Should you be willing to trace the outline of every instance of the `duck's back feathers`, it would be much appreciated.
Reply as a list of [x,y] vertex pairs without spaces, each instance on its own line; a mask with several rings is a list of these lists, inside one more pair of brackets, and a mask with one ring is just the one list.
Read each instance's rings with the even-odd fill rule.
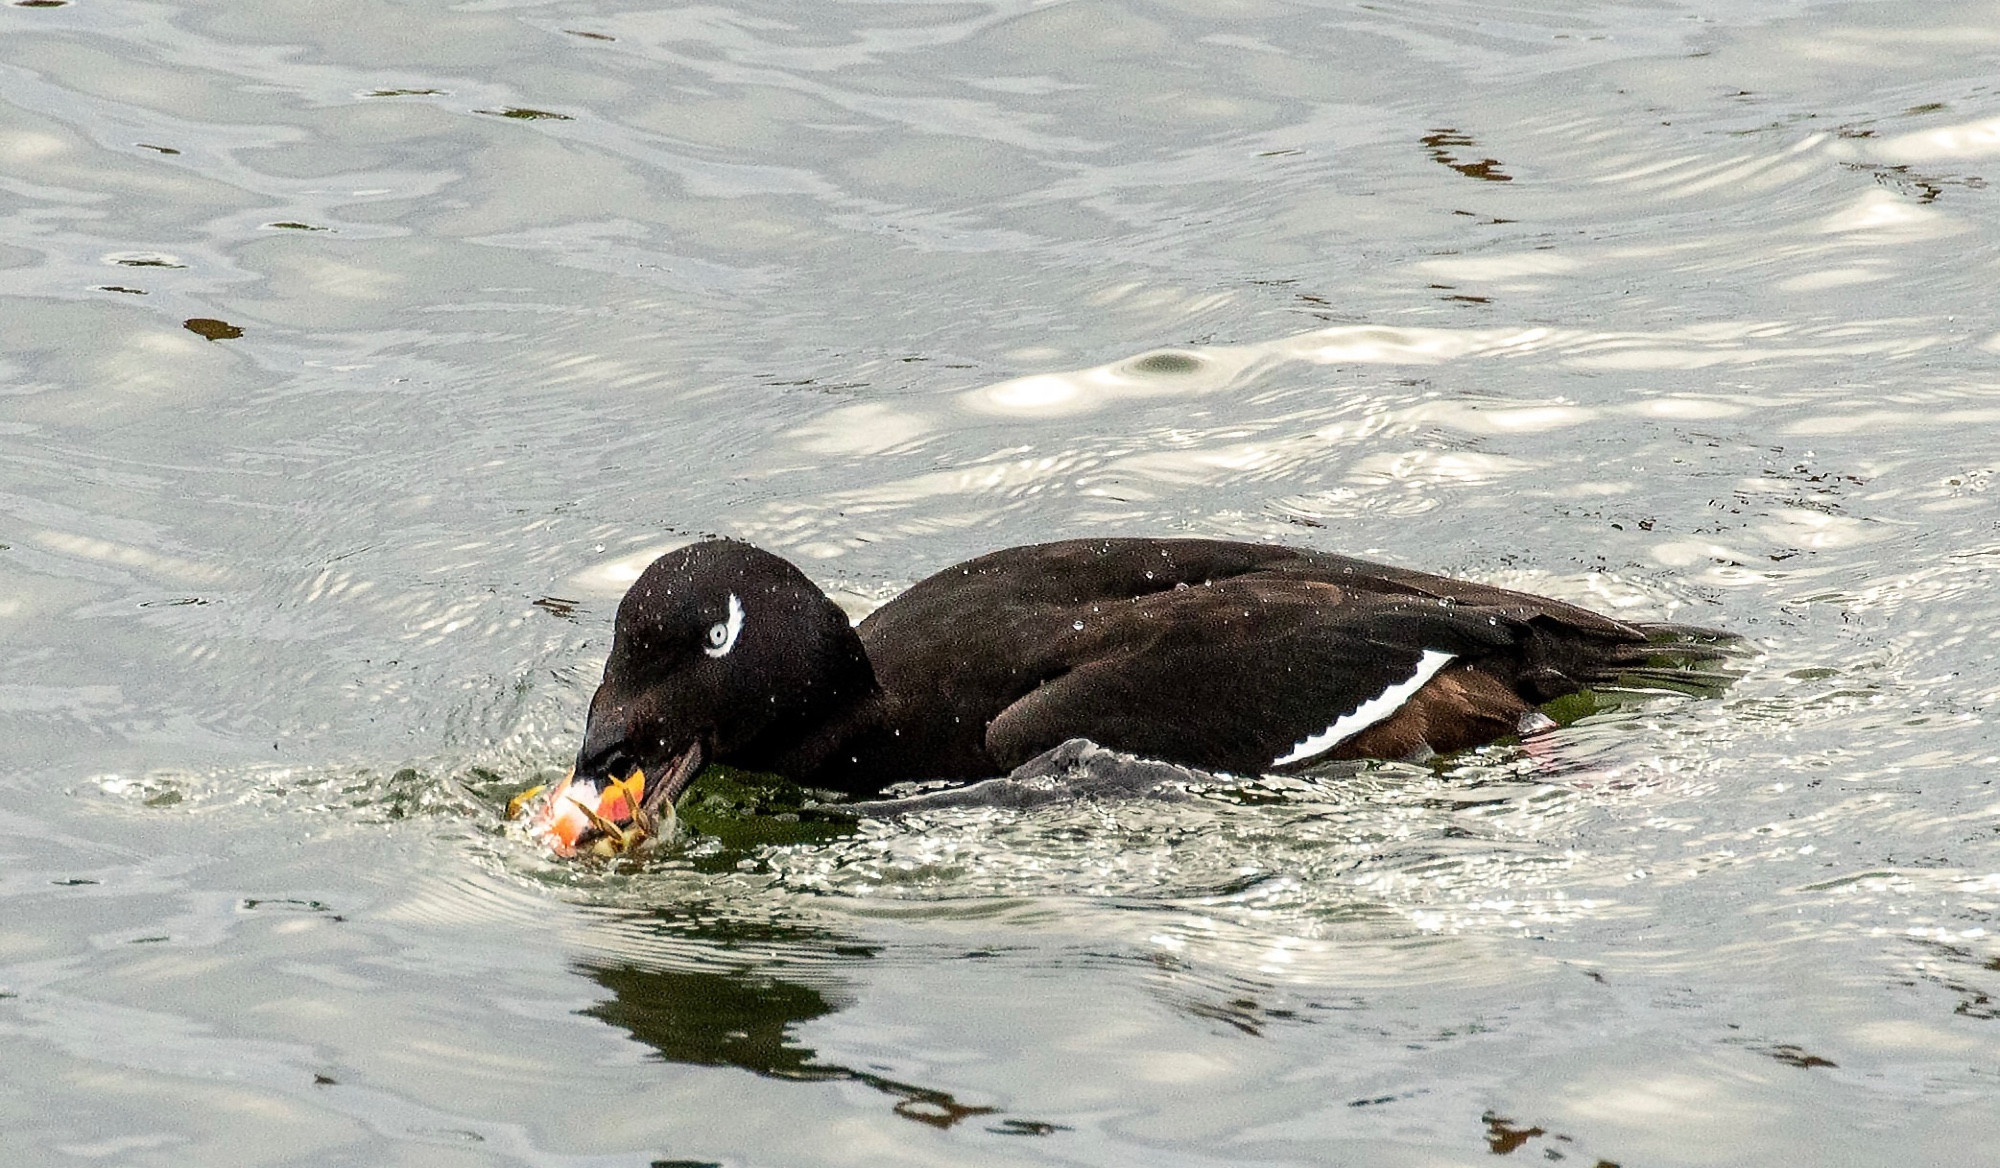
[[1076,736],[1129,752],[1217,769],[1254,772],[1349,757],[1406,757],[1459,749],[1518,731],[1535,705],[1581,688],[1646,655],[1646,631],[1548,598],[1321,553],[1204,540],[1069,541],[996,552],[929,577],[872,615],[858,630],[885,691],[898,697],[906,750],[951,763],[939,778],[998,773]]

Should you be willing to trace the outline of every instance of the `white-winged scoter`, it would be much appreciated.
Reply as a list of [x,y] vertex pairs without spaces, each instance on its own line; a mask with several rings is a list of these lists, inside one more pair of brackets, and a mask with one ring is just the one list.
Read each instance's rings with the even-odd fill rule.
[[[712,538],[663,555],[646,569],[619,604],[612,647],[565,798],[612,824],[668,806],[708,761],[783,775],[805,785],[863,794],[908,779],[971,779],[999,775],[1071,738],[1216,772],[1261,773],[1354,758],[1419,759],[1553,726],[1536,706],[1638,669],[1683,627],[1622,622],[1552,599],[1311,550],[1201,539],[1094,539],[1015,547],[972,559],[922,580],[856,625],[792,563],[743,542]],[[645,771],[643,799],[615,797],[635,770]]]

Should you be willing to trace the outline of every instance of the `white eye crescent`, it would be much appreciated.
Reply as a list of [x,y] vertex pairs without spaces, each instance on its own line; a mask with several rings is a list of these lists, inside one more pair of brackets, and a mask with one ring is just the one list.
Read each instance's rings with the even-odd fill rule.
[[704,652],[711,658],[720,658],[731,652],[743,627],[745,612],[738,597],[732,593],[728,597],[728,614],[726,620],[715,623],[708,629],[705,638]]

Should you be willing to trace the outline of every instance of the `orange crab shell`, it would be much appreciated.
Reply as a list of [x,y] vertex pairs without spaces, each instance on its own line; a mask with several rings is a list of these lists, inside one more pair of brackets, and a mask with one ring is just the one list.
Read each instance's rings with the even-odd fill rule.
[[633,819],[643,801],[645,789],[645,775],[643,770],[636,769],[626,779],[609,784],[603,792],[595,811],[598,816],[614,823],[623,824]]
[[566,858],[575,856],[579,842],[585,834],[602,822],[615,825],[629,822],[643,802],[646,778],[642,770],[636,770],[626,779],[609,783],[593,802],[573,789],[574,771],[565,777],[548,796],[529,824],[530,835],[543,841],[557,855]]

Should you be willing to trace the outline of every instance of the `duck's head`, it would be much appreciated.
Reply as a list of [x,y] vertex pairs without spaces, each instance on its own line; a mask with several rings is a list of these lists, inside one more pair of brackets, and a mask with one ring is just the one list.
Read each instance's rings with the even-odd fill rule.
[[737,761],[748,767],[769,766],[831,713],[863,697],[875,684],[864,652],[844,613],[791,563],[744,543],[716,538],[662,555],[643,572],[621,602],[603,680],[591,701],[584,738],[572,775],[551,797],[533,828],[561,855],[588,848],[594,839],[636,822],[648,832],[709,761]]

